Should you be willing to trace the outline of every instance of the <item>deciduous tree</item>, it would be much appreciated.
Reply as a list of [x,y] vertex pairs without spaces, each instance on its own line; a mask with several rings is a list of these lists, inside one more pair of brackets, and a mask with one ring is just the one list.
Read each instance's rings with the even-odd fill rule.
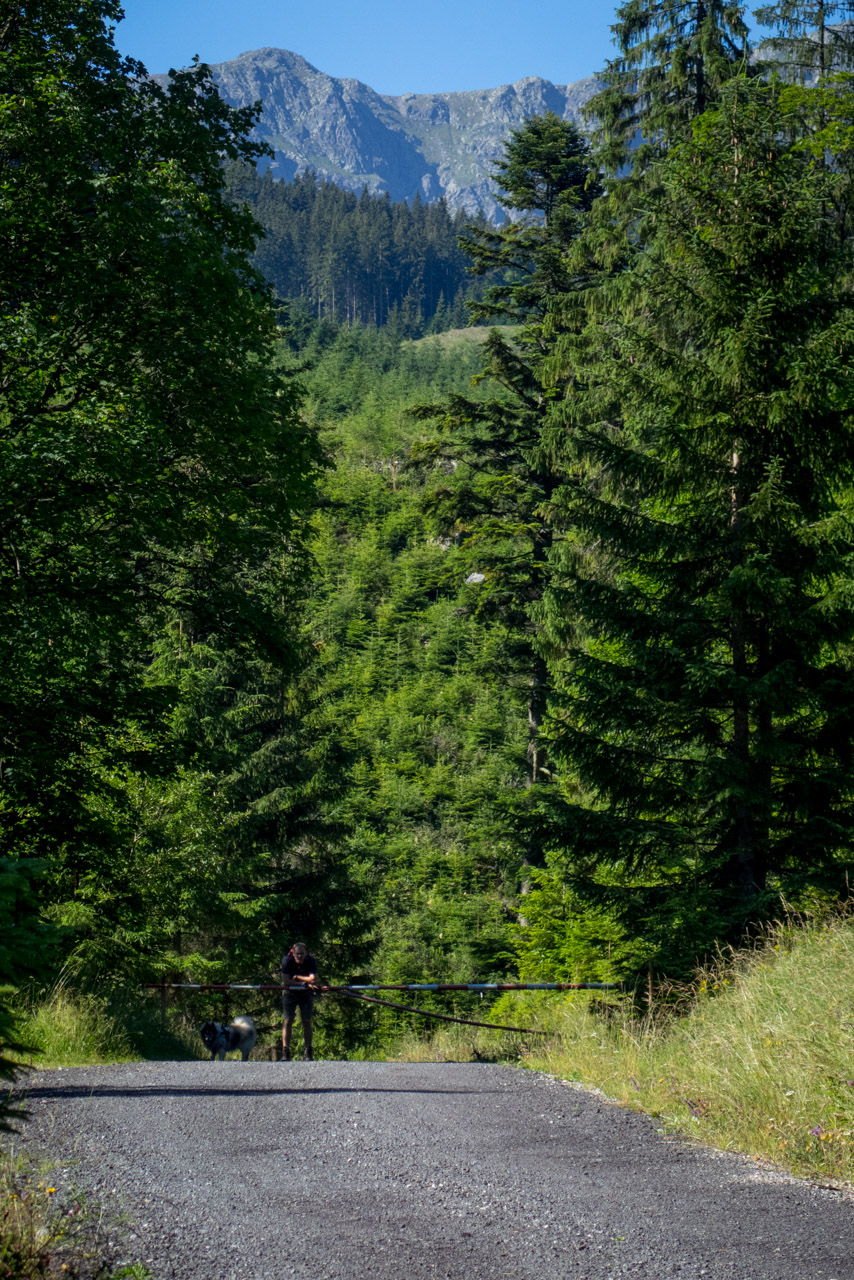
[[[146,673],[165,628],[181,629],[186,646],[211,641],[294,669],[293,584],[301,569],[300,526],[317,460],[313,438],[297,417],[298,389],[279,359],[277,319],[265,283],[248,262],[258,229],[249,214],[226,199],[222,160],[251,162],[261,149],[248,136],[257,111],[228,108],[202,65],[174,74],[166,90],[148,78],[142,65],[117,54],[110,27],[121,15],[113,0],[23,0],[3,5],[0,27],[0,469],[0,576],[2,580],[0,700],[3,850],[48,859],[47,896],[70,925],[111,919],[105,895],[94,891],[100,874],[136,836],[127,788],[130,776],[161,776],[174,757],[164,741],[178,691]],[[140,896],[142,864],[127,894]]]

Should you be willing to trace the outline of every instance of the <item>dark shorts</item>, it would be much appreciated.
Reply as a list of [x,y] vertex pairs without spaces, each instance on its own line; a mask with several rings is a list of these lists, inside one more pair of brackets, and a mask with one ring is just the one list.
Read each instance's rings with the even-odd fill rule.
[[302,1021],[311,1020],[315,996],[313,992],[302,990],[298,991],[284,991],[282,995],[282,1003],[284,1018],[289,1019],[294,1018],[297,1009],[300,1009]]

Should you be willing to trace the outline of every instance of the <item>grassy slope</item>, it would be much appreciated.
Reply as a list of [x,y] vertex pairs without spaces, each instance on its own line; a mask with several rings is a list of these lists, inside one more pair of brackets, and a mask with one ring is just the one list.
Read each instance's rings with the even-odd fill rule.
[[[445,353],[461,346],[475,349],[483,343],[491,330],[489,326],[480,325],[472,327],[455,328],[404,343],[403,345],[422,349],[432,346]],[[522,330],[520,325],[501,326],[501,334],[508,339]]]
[[844,920],[821,926],[780,928],[764,945],[699,980],[689,1011],[682,1016],[637,1018],[625,998],[606,1003],[586,997],[545,996],[529,993],[503,997],[490,1011],[490,1020],[543,1028],[550,1035],[525,1042],[496,1033],[456,1031],[402,1046],[400,1057],[464,1057],[521,1054],[526,1065],[602,1089],[610,1097],[660,1118],[663,1126],[720,1147],[762,1157],[806,1177],[854,1182],[854,924]]
[[161,1029],[158,1015],[150,1000],[120,1007],[117,1002],[72,990],[60,982],[46,996],[34,1000],[24,1012],[17,1031],[21,1043],[29,1047],[31,1053],[10,1056],[38,1069],[85,1066],[150,1059],[185,1059],[207,1057],[195,1028],[185,1019],[171,1019],[168,1031]]

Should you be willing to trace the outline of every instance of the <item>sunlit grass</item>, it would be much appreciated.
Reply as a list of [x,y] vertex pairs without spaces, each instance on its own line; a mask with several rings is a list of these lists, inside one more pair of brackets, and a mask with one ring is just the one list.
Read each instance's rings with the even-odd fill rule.
[[[441,333],[428,335],[419,339],[410,340],[412,346],[420,347],[435,346],[445,351],[461,345],[479,346],[484,342],[491,330],[491,326],[472,326],[441,331]],[[508,325],[500,327],[502,334],[508,341],[516,336],[522,329],[522,325]]]
[[681,1014],[663,1005],[642,1017],[627,997],[545,996],[529,993],[508,993],[492,1009],[489,1017],[545,1030],[546,1037],[507,1037],[505,1033],[443,1031],[427,1040],[402,1042],[394,1056],[418,1061],[491,1059],[498,1055],[579,1083],[595,1086],[612,1098],[658,1117],[660,1125],[718,1146],[768,1160],[806,1177],[854,1182],[854,925],[844,919],[823,925],[781,926],[757,949],[736,955],[699,978]]
[[148,1058],[194,1058],[202,1056],[203,1049],[196,1030],[186,1019],[172,1017],[167,1030],[162,1029],[150,1002],[135,1003],[129,998],[123,1001],[76,990],[60,979],[49,991],[24,998],[17,1030],[18,1040],[32,1049],[30,1053],[11,1056],[39,1068],[84,1066],[144,1060]]
[[476,1030],[460,1026],[443,1028],[434,1032],[420,1035],[414,1031],[400,1038],[387,1055],[387,1060],[405,1062],[496,1062],[519,1061],[528,1052],[517,1036],[511,1034]]

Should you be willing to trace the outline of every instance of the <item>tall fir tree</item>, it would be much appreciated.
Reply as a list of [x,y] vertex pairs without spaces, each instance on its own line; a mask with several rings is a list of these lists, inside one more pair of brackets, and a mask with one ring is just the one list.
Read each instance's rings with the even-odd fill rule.
[[772,64],[786,77],[808,82],[835,72],[850,70],[854,64],[854,5],[844,0],[776,0],[776,3],[762,5],[753,12],[757,20],[774,33],[763,42],[762,53],[771,55]]
[[601,294],[583,367],[555,412],[566,429],[568,480],[553,502],[554,517],[566,531],[543,611],[545,627],[564,657],[552,667],[553,697],[547,731],[551,752],[562,767],[563,803],[541,816],[552,829],[551,864],[557,877],[595,904],[615,910],[642,941],[646,959],[670,970],[686,967],[721,934],[734,936],[781,902],[844,889],[854,823],[854,698],[851,507],[854,314],[850,294],[850,248],[824,216],[835,173],[790,140],[801,105],[781,87],[741,76],[723,88],[721,105],[697,121],[693,136],[658,164],[656,199],[638,230],[645,252]]
[[551,299],[566,295],[573,282],[567,266],[567,251],[578,236],[594,201],[601,193],[587,139],[574,124],[551,112],[532,118],[504,144],[504,158],[494,166],[498,202],[512,214],[510,220],[496,229],[481,222],[469,225],[459,244],[471,260],[470,274],[490,281],[482,299],[469,302],[469,312],[477,322],[492,320],[524,326],[521,342],[532,358],[544,349],[546,317]]
[[477,320],[498,319],[521,327],[510,339],[496,327],[485,342],[482,379],[498,387],[499,395],[483,402],[456,395],[441,406],[423,406],[418,416],[438,421],[441,434],[418,447],[419,456],[439,464],[439,478],[425,498],[444,531],[469,550],[472,571],[480,577],[478,610],[486,616],[501,619],[510,634],[508,679],[528,683],[528,782],[536,783],[544,766],[539,735],[546,698],[546,665],[535,645],[531,606],[542,597],[553,533],[541,514],[551,498],[556,479],[544,433],[548,395],[538,368],[554,337],[548,333],[550,300],[570,292],[576,282],[567,269],[567,249],[577,237],[599,189],[587,141],[575,125],[549,112],[512,133],[495,173],[499,202],[517,216],[499,228],[471,225],[461,243],[472,260],[472,273],[490,280],[482,301],[469,304]]
[[745,6],[725,0],[629,0],[617,10],[617,21],[611,26],[619,53],[598,76],[604,87],[585,105],[585,114],[593,124],[598,157],[608,173],[616,174],[629,165],[638,173],[689,132],[691,121],[717,102],[723,85],[740,69],[745,67],[748,55],[748,34],[744,19]]

